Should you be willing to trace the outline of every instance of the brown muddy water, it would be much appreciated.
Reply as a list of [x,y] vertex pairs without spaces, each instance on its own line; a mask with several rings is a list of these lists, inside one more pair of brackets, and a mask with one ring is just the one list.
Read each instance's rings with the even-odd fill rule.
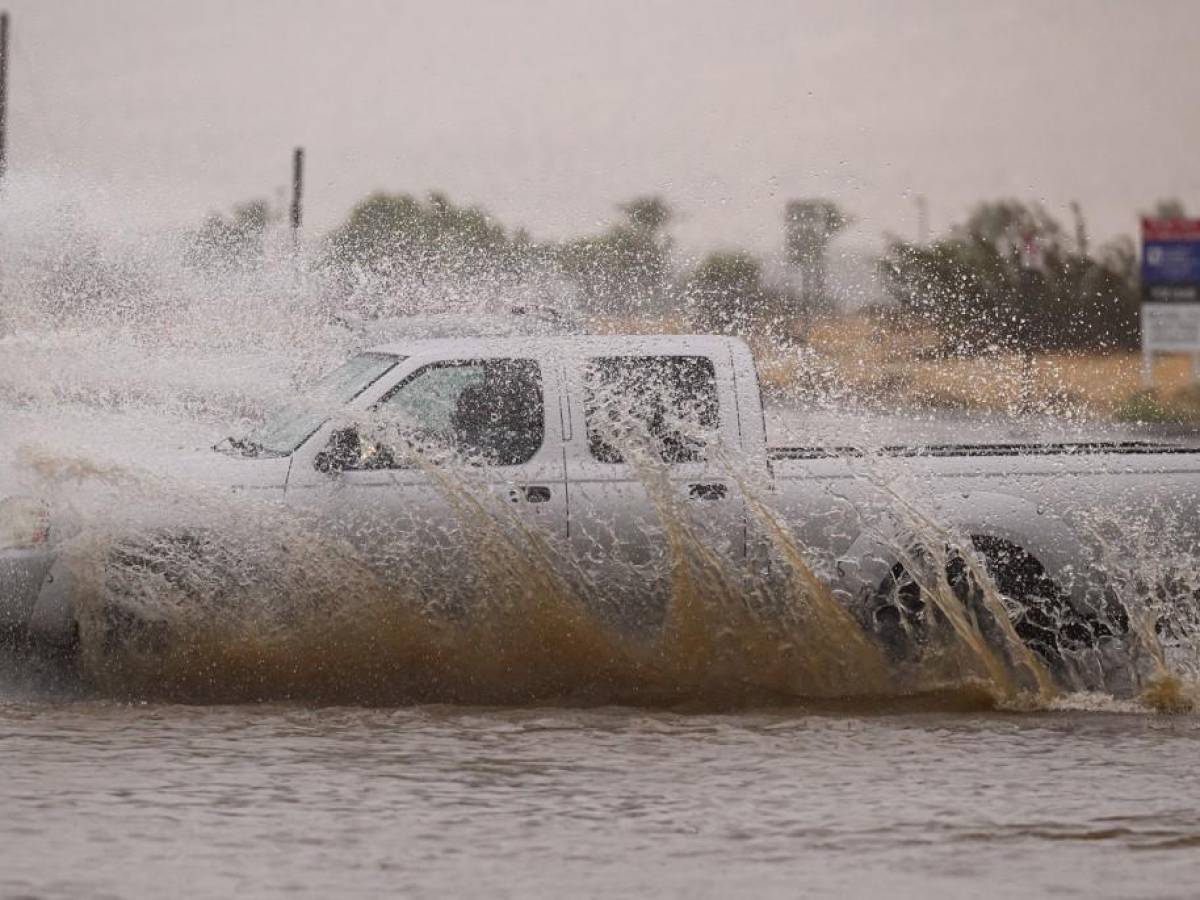
[[983,710],[782,708],[722,714],[629,709],[412,707],[387,709],[258,705],[200,707],[120,703],[31,693],[0,702],[0,897],[449,896],[774,896],[1195,897],[1200,875],[1200,717],[1146,712],[1105,699],[1073,698],[1070,707],[1018,714]]
[[[663,677],[635,652],[617,656],[618,690],[570,705],[429,706],[421,689],[379,693],[377,654],[317,651],[345,646],[344,634],[284,632],[280,640],[201,644],[187,630],[182,670],[129,661],[90,691],[49,686],[0,660],[0,898],[501,896],[520,897],[1030,897],[1191,897],[1200,892],[1200,715],[1154,712],[1141,703],[1091,695],[1044,696],[1024,711],[1002,711],[967,689],[922,699],[860,700],[851,707],[778,703],[841,673],[845,647],[821,641],[805,644],[799,665],[772,668],[761,641],[742,640],[718,687],[754,681],[774,706],[718,690],[718,711],[675,705],[714,686],[696,679],[714,646],[680,640]],[[579,672],[613,679],[613,647],[559,615],[530,632],[526,605],[514,630],[483,632],[424,657],[453,663],[418,672],[445,694],[499,704],[507,695],[552,697]],[[32,406],[19,412],[7,407],[0,442],[47,446],[64,460],[106,461],[146,447],[205,447],[229,429],[209,422],[62,407],[58,381],[42,377],[65,357],[62,340],[49,343],[55,365],[0,367]],[[866,429],[877,442],[905,439],[912,421],[810,418],[808,440],[844,443]],[[345,585],[348,571],[315,554],[306,566],[282,567],[282,587]],[[548,622],[569,638],[538,658],[519,641],[542,635]],[[965,440],[963,422],[922,424],[923,433]],[[255,703],[263,684],[303,702]],[[393,628],[405,650],[426,632]],[[726,634],[729,629],[693,628],[685,637]],[[0,466],[21,459],[14,446],[0,453]],[[374,707],[334,705],[360,696]],[[265,645],[272,679],[261,681]],[[99,372],[141,371],[108,363]],[[169,407],[175,395],[169,382],[161,391]],[[330,698],[323,685],[351,687]],[[416,647],[439,647],[432,632]],[[641,706],[596,706],[617,699]],[[160,385],[143,372],[138,385]]]
[[[724,673],[740,685],[751,671],[766,679],[764,701],[689,680],[708,645],[683,642],[666,673],[623,665],[628,679],[607,695],[643,704],[604,707],[586,690],[576,705],[422,706],[420,690],[381,695],[369,680],[382,674],[351,652],[314,654],[312,643],[275,641],[268,681],[237,680],[239,655],[200,653],[191,640],[184,670],[128,665],[87,690],[57,686],[0,659],[0,898],[497,896],[530,897],[1193,897],[1200,888],[1200,714],[1152,712],[1153,703],[1095,695],[1046,695],[1007,711],[961,682],[920,698],[860,699],[851,706],[780,704],[781,686],[810,683],[830,661],[774,672],[756,642]],[[524,606],[521,629],[453,645],[452,668],[426,671],[444,691],[448,674],[458,673],[476,703],[514,695],[552,696],[563,676],[613,673],[595,664],[613,649],[584,639],[571,619],[538,620],[566,627],[560,653],[538,658],[521,641],[532,607]],[[338,706],[318,688],[327,683],[348,687],[342,698],[362,696],[375,707]],[[253,703],[263,685],[304,702]],[[721,711],[676,705],[710,695]],[[229,689],[195,691],[197,677]],[[692,638],[722,629],[684,629]],[[261,670],[263,643],[251,644]],[[327,576],[346,582],[344,565]]]

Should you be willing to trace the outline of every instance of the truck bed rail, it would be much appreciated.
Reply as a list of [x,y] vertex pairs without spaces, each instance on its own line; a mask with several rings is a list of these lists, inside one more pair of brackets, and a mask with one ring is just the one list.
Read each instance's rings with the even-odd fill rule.
[[877,448],[866,448],[858,446],[796,447],[768,447],[768,457],[772,460],[799,460],[878,455],[896,457],[987,457],[1121,454],[1134,455],[1200,453],[1200,447],[1177,444],[1140,441],[1117,441],[1111,442],[995,443],[916,445],[889,445]]

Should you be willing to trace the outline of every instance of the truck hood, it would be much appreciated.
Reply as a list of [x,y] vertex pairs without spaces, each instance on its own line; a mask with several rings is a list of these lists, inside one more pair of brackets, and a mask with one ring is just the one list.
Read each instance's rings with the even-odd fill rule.
[[285,487],[292,457],[256,457],[218,451],[208,446],[187,450],[176,450],[171,453],[155,453],[143,463],[145,469],[166,479],[182,481],[205,487],[225,487],[233,489],[272,489],[281,491]]
[[203,448],[190,451],[185,451],[157,462],[152,468],[164,477],[194,482],[194,484],[226,487],[257,488],[282,491],[288,480],[288,470],[292,464],[292,456],[243,456],[209,448]]
[[[259,500],[276,503],[282,500],[292,457],[245,457],[220,453],[209,447],[174,447],[122,454],[114,458],[91,458],[62,483],[71,485],[69,503],[63,504],[51,497],[50,541],[55,545],[79,535],[81,527],[98,526],[117,535],[160,528],[221,527],[223,521],[246,512],[244,507],[225,502],[240,497],[251,502]],[[77,460],[68,460],[66,465],[76,464]]]

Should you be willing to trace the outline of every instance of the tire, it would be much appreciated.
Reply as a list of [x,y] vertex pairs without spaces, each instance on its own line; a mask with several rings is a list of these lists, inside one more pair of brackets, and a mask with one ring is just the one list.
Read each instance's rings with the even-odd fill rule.
[[[1048,575],[1040,561],[1020,547],[1002,539],[975,535],[971,540],[999,594],[1014,633],[1053,672],[1064,672],[1070,655],[1099,646],[1101,640],[1114,634],[1113,627],[1096,617],[1079,611],[1072,605],[1066,592]],[[880,587],[868,624],[895,659],[916,660],[933,641],[953,639],[952,627],[942,610],[924,596],[924,591],[903,563],[897,563]],[[1005,649],[1004,633],[984,597],[984,587],[977,583],[962,555],[950,554],[945,577],[957,600],[973,613],[985,639],[996,648]],[[1109,617],[1118,631],[1128,626],[1122,612]]]
[[116,545],[110,551],[104,577],[105,598],[96,623],[99,629],[100,645],[106,654],[122,649],[134,649],[144,652],[160,652],[165,645],[168,635],[168,623],[159,610],[158,592],[163,591],[195,602],[212,597],[218,579],[214,574],[223,565],[229,570],[229,554],[205,535],[160,533]]

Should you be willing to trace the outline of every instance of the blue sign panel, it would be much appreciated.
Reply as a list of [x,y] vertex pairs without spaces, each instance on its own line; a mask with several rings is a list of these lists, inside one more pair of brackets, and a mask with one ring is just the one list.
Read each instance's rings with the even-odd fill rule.
[[1193,284],[1200,284],[1200,240],[1149,240],[1144,243],[1141,276],[1143,285],[1153,285],[1172,284],[1176,285]]

